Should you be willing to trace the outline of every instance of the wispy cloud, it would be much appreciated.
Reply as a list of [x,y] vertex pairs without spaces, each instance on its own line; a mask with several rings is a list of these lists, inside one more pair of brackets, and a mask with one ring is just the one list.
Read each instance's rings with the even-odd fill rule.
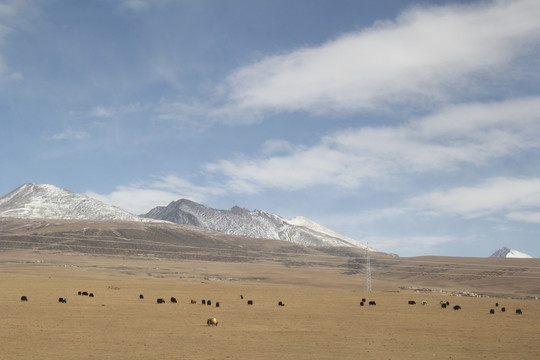
[[146,9],[148,6],[149,1],[147,0],[122,0],[121,2],[122,6],[131,10],[137,11],[141,11]]
[[89,111],[85,113],[78,115],[82,117],[97,118],[110,118],[143,111],[150,109],[148,105],[143,105],[139,103],[131,103],[131,104],[120,106],[115,107],[95,106]]
[[141,12],[145,11],[151,7],[161,5],[172,2],[174,0],[120,0],[121,7],[137,12]]
[[186,180],[173,175],[160,176],[151,181],[146,181],[135,183],[125,186],[119,186],[112,192],[108,194],[101,194],[91,191],[86,192],[87,195],[113,205],[117,206],[134,214],[142,214],[147,212],[157,206],[165,206],[171,202],[179,199],[184,198],[203,203],[211,197],[224,194],[224,190],[218,187],[204,186],[198,186]]
[[432,192],[409,200],[409,204],[414,211],[421,212],[428,215],[435,216],[450,215],[468,218],[488,217],[494,215],[500,215],[514,221],[540,222],[540,182],[540,178],[517,178],[497,177],[485,181],[475,186],[454,188],[444,191]]
[[[276,188],[290,190],[301,189],[316,185],[331,185],[351,188],[360,186],[363,182],[390,176],[456,170],[463,164],[481,165],[502,157],[515,155],[524,150],[538,149],[540,145],[537,140],[540,136],[540,96],[485,104],[480,103],[450,106],[432,115],[398,126],[364,127],[337,132],[323,137],[317,145],[309,147],[289,147],[289,153],[271,156],[243,157],[230,160],[222,160],[205,165],[207,171],[224,174],[229,180],[229,186],[239,192],[257,192],[265,188]],[[286,152],[287,146],[280,149]]]
[[392,252],[396,249],[400,250],[400,256],[414,256],[420,254],[429,254],[439,246],[446,243],[455,242],[456,240],[451,237],[421,236],[416,236],[408,237],[368,237],[360,239],[361,243],[366,243],[380,251]]
[[24,77],[23,76],[22,74],[18,72],[14,72],[10,67],[6,65],[1,55],[0,56],[0,84],[20,80]]
[[27,23],[32,16],[33,13],[31,3],[24,0],[7,0],[0,3],[0,84],[19,80],[23,78],[23,74],[15,70],[9,65],[6,62],[3,53],[3,47],[8,36],[18,28],[26,26],[25,23]]
[[[540,211],[530,211],[528,212],[521,211],[517,212],[510,212],[505,216],[508,220],[521,222],[534,223],[540,224]],[[535,207],[540,209],[540,206]]]
[[[483,88],[494,84],[482,84],[481,77],[487,75],[500,81],[513,80],[520,75],[513,71],[507,77],[505,71],[517,60],[536,51],[539,39],[537,35],[540,30],[540,2],[533,0],[484,2],[473,5],[452,5],[437,7],[415,7],[403,13],[394,21],[384,21],[360,32],[350,33],[316,47],[303,48],[289,53],[269,57],[254,64],[243,67],[230,74],[221,89],[228,99],[228,107],[240,112],[257,110],[282,111],[302,110],[313,113],[344,111],[377,110],[383,106],[400,105],[422,105],[454,98],[461,98],[478,87]],[[536,67],[527,69],[525,64],[521,64],[528,76],[539,73]]]
[[70,128],[68,128],[68,129],[45,138],[48,140],[56,141],[57,140],[82,140],[86,139],[90,137],[90,135],[88,132],[80,130],[74,130]]

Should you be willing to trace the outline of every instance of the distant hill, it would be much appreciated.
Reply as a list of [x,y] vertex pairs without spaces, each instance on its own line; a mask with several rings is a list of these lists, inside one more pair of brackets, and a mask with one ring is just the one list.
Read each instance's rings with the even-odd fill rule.
[[520,252],[516,250],[510,249],[507,247],[503,247],[492,254],[490,257],[497,258],[533,258],[530,255]]
[[218,210],[184,199],[172,202],[167,206],[156,207],[142,217],[201,227],[229,234],[258,238],[264,238],[282,240],[307,246],[355,247],[360,248],[367,248],[363,244],[333,231],[304,217],[298,217],[288,220],[274,214],[260,210],[252,211],[236,206],[228,210]]
[[63,219],[106,220],[139,221],[144,220],[124,210],[89,197],[50,185],[26,183],[0,198],[0,217],[10,217],[34,219],[38,218],[49,219]]

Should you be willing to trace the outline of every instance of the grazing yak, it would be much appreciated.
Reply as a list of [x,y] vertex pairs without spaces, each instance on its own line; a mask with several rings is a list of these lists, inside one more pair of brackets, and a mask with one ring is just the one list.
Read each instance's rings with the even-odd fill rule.
[[81,291],[78,291],[78,294],[79,296],[83,294],[82,293]]
[[505,312],[506,311],[505,307],[502,307],[501,310],[501,312]]
[[196,304],[196,300],[193,300],[192,298],[191,303],[192,304]]
[[144,295],[142,294],[140,294],[139,297],[139,299],[144,299]]
[[461,310],[461,307],[458,305],[456,305],[452,308],[457,311],[457,310]]
[[253,301],[252,300],[248,300],[247,303],[247,305],[253,305]]
[[278,304],[278,306],[285,306],[284,302],[283,301],[279,301]]
[[520,309],[516,309],[516,312],[514,313],[521,315],[522,314],[522,310]]
[[447,307],[446,303],[442,303],[441,306],[441,308],[447,308]]
[[206,300],[204,299],[201,301],[204,306],[206,304]]
[[211,300],[207,300],[207,305],[209,306],[213,305],[212,304]]
[[217,326],[218,324],[218,322],[216,318],[209,318],[207,321],[207,325],[210,326]]
[[25,295],[21,296],[21,301],[28,301],[28,300],[27,296],[23,296]]
[[371,306],[376,306],[376,302],[374,301],[369,301],[368,305],[369,304]]
[[85,292],[82,292],[83,297],[84,296],[88,296],[89,295],[87,291],[83,291]]
[[489,313],[492,314],[496,313],[495,312],[495,310],[494,309],[490,309]]
[[58,302],[63,303],[67,303],[67,299],[64,297],[60,297],[58,300]]
[[417,303],[413,300],[409,300],[408,303],[410,305],[414,305]]
[[220,303],[218,302],[216,302],[215,307],[220,307]]
[[361,301],[360,303],[360,307],[361,305],[363,308],[364,304],[364,301]]
[[177,299],[175,297],[171,297],[170,299],[171,303],[177,303]]
[[94,294],[93,293],[89,293],[89,297],[94,297]]
[[428,305],[428,302],[426,301],[422,301],[422,303],[421,303],[423,306]]
[[163,298],[158,298],[157,301],[158,304],[162,304],[166,302],[165,301]]

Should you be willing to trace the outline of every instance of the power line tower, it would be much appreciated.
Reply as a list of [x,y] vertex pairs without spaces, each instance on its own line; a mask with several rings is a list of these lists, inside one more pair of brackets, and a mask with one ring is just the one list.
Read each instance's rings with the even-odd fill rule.
[[365,271],[366,278],[365,283],[366,287],[366,291],[369,292],[371,291],[371,277],[370,258],[369,245],[367,242],[366,251],[366,273]]

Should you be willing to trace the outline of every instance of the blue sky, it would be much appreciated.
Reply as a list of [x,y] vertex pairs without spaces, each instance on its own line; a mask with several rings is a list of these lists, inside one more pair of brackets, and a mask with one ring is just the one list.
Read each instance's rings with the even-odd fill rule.
[[488,256],[503,245],[540,258],[540,2],[535,0],[460,2],[434,1],[292,1],[56,0],[0,0],[0,169],[0,194],[5,194],[26,182],[46,183],[89,195],[137,214],[185,197],[221,210],[235,206],[265,210],[287,218],[302,215],[343,234],[382,250],[404,255]]

